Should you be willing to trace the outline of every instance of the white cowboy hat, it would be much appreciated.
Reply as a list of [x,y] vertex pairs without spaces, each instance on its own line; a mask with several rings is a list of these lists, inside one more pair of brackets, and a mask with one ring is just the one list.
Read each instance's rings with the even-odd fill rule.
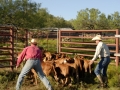
[[101,35],[97,35],[91,40],[102,40]]
[[37,40],[35,39],[31,39],[30,43],[37,44]]

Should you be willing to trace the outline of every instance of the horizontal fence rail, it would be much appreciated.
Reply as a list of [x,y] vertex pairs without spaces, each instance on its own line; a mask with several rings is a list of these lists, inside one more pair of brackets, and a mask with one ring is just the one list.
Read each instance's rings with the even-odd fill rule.
[[102,35],[103,42],[105,42],[108,46],[110,50],[111,55],[110,58],[117,61],[116,64],[117,67],[119,62],[119,58],[118,56],[114,56],[114,53],[118,53],[119,51],[119,42],[118,38],[115,37],[115,35],[119,35],[119,30],[117,29],[115,30],[59,30],[58,35],[58,52],[61,53],[71,54],[78,53],[76,54],[81,55],[89,57],[93,57],[95,51],[96,45],[96,43],[95,42],[91,40],[94,36],[98,34]]
[[0,29],[0,40],[1,38],[0,51],[1,51],[0,54],[2,57],[0,57],[0,64],[1,62],[0,67],[1,68],[7,67],[11,67],[12,71],[13,70],[14,64],[14,38],[15,28],[13,27],[9,27],[1,26]]
[[21,46],[19,45],[21,45],[20,40],[17,39],[19,39],[18,34],[21,33],[17,31],[19,30],[14,26],[12,26],[6,25],[8,26],[3,25],[3,27],[1,24],[0,29],[0,38],[1,42],[0,47],[0,68],[4,68],[8,67],[12,69],[13,71],[13,67],[14,68],[16,64],[16,60],[18,52],[26,46],[28,46],[28,30],[26,29],[24,29],[24,35],[22,34],[23,36],[21,37],[24,37],[24,41],[26,41],[22,43],[23,47]]

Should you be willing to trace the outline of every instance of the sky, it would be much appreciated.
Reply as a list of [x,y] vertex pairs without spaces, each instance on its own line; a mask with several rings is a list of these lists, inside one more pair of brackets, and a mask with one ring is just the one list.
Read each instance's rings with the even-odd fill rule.
[[86,8],[90,9],[95,8],[93,9],[98,9],[102,14],[103,12],[106,16],[109,15],[114,14],[115,11],[116,13],[116,11],[120,13],[120,0],[32,0],[32,1],[37,3],[41,3],[41,8],[47,8],[47,11],[50,12],[48,13],[53,15],[56,16],[62,17],[66,20],[76,19],[78,13],[76,13],[82,10],[85,10]]

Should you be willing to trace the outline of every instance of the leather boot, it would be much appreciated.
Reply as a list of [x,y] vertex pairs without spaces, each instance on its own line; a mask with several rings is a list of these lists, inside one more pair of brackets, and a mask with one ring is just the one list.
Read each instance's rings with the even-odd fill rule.
[[99,88],[103,88],[104,86],[104,84],[101,76],[99,75],[97,75],[98,80],[100,81],[100,85],[96,87]]
[[103,78],[104,87],[108,87],[108,78],[105,76],[101,77]]
[[55,90],[53,88],[49,88],[48,90]]

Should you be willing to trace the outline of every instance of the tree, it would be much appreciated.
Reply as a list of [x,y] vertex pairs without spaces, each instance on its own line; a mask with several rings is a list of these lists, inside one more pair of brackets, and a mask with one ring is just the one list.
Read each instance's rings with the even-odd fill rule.
[[119,28],[120,28],[120,16],[119,12],[116,12],[110,16],[112,16],[112,28],[116,29]]
[[109,29],[109,24],[108,20],[103,12],[100,16],[99,14],[99,17],[97,21],[97,28],[95,29],[102,29],[100,30],[105,29]]
[[95,9],[93,8],[89,10],[87,7],[85,10],[82,10],[78,12],[77,19],[73,20],[72,26],[73,25],[75,29],[96,29],[97,21],[98,15],[99,17],[100,11],[97,9]]

